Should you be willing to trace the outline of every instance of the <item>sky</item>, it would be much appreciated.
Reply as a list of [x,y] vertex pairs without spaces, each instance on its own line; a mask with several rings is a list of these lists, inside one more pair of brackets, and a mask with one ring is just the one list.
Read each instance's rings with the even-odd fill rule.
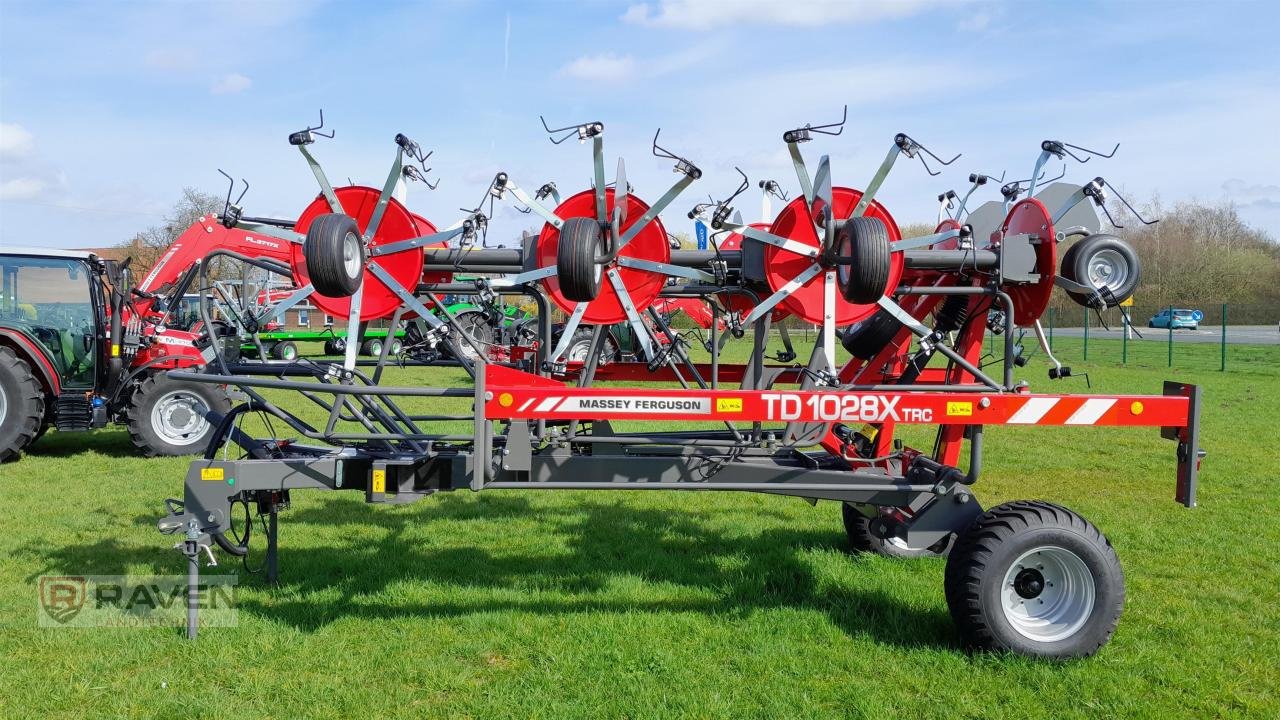
[[[0,2],[0,244],[87,247],[115,245],[162,219],[187,186],[222,195],[227,188],[218,168],[249,181],[246,214],[295,218],[316,195],[316,182],[287,135],[315,121],[320,108],[336,136],[311,146],[332,179],[381,186],[394,154],[394,134],[403,132],[430,150],[435,191],[411,185],[408,206],[443,228],[475,206],[498,170],[530,190],[552,179],[565,195],[590,187],[591,146],[549,143],[538,116],[557,126],[602,121],[609,180],[620,155],[638,196],[652,203],[676,180],[671,163],[649,153],[654,131],[662,129],[661,144],[694,161],[705,173],[662,217],[670,232],[689,232],[691,204],[734,191],[740,166],[753,184],[737,205],[748,221],[760,216],[758,180],[776,179],[793,195],[799,187],[780,134],[790,128],[833,121],[849,106],[843,134],[802,145],[810,164],[829,154],[835,185],[865,187],[898,132],[905,132],[942,156],[964,155],[935,178],[913,161],[899,162],[878,196],[901,224],[935,219],[939,192],[964,188],[970,171],[1025,179],[1045,138],[1104,150],[1120,142],[1116,158],[1068,166],[1066,179],[1082,183],[1100,174],[1134,200],[1233,202],[1248,222],[1280,236],[1280,2],[1060,2],[753,0],[650,0],[646,2],[353,2],[290,0],[255,2]],[[491,224],[490,240],[505,241],[536,224],[506,203]],[[992,185],[974,198],[998,198]]]

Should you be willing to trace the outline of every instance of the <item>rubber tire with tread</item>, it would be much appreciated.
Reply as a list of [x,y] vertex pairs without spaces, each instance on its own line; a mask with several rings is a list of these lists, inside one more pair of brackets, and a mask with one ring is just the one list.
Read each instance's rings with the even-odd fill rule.
[[889,233],[885,223],[877,218],[862,216],[848,219],[840,230],[837,243],[842,261],[848,260],[852,263],[838,265],[837,282],[844,300],[856,304],[867,304],[876,302],[886,291],[892,268]]
[[333,338],[325,341],[324,348],[324,353],[327,355],[339,355],[344,353],[346,344],[344,338]]
[[604,235],[599,223],[591,218],[573,217],[565,220],[560,230],[557,252],[557,276],[561,291],[565,298],[575,302],[587,302],[595,299],[600,291],[602,271],[594,259],[604,252]]
[[377,358],[381,355],[383,347],[383,341],[378,338],[372,338],[364,341],[361,346],[360,350],[361,354],[368,356]]
[[[474,362],[478,359],[478,353],[486,350],[487,346],[494,342],[494,332],[485,313],[479,310],[468,310],[454,314],[454,323],[450,325],[449,332],[453,345],[457,348],[463,359]],[[469,338],[475,341],[474,345],[465,338]]]
[[5,396],[5,416],[0,418],[0,463],[17,458],[21,452],[43,434],[46,405],[43,389],[26,361],[18,356],[11,348],[0,346],[0,390]]
[[949,538],[928,548],[916,549],[902,547],[872,534],[869,528],[871,519],[865,516],[848,503],[842,503],[842,513],[844,525],[851,549],[856,552],[868,552],[887,557],[904,558],[942,557],[948,554],[953,543]]
[[282,341],[275,344],[271,349],[271,353],[272,357],[278,360],[285,360],[292,361],[297,359],[298,355],[298,349],[296,343],[289,341]]
[[[346,214],[325,214],[317,217],[309,226],[303,245],[303,250],[307,273],[316,292],[327,297],[348,297],[354,294],[361,283],[366,258],[364,245],[356,221]],[[354,277],[347,272],[344,256],[344,245],[352,233],[355,237],[359,255],[359,266]]]
[[[1124,575],[1113,547],[1097,527],[1069,509],[1042,501],[1016,501],[994,507],[976,519],[957,540],[946,565],[944,584],[948,607],[965,646],[985,651],[1010,651],[1029,656],[1059,660],[1087,657],[1097,652],[1113,635],[1124,605]],[[1095,586],[1094,607],[1081,629],[1067,638],[1051,642],[1037,642],[1017,632],[1004,616],[1000,595],[1008,566],[1027,550],[1044,545],[1060,546],[1078,556],[1087,566]]]
[[[579,361],[574,357],[576,348],[582,348],[577,353],[584,363],[590,349],[593,330],[580,328],[575,333],[573,338],[565,350],[561,359],[567,361]],[[621,351],[617,341],[610,332],[605,337],[600,357],[597,361],[598,367],[617,361],[621,355]],[[561,335],[556,335],[553,343],[553,347],[557,346]]]
[[842,345],[854,357],[864,360],[870,360],[895,338],[902,328],[902,324],[887,311],[881,308],[869,318],[849,326],[841,336]]
[[[1088,275],[1089,258],[1103,249],[1111,249],[1123,256],[1130,266],[1130,272],[1126,282],[1121,287],[1112,289],[1113,301],[1106,304],[1108,308],[1117,306],[1120,302],[1132,295],[1141,280],[1141,270],[1140,261],[1136,253],[1130,245],[1120,238],[1113,235],[1101,233],[1088,236],[1074,244],[1065,252],[1059,264],[1061,275],[1068,280],[1089,286]],[[1079,305],[1088,306],[1089,296],[1067,290],[1067,294]]]
[[[148,457],[163,456],[178,456],[202,453],[206,448],[208,437],[213,433],[224,415],[231,410],[231,402],[225,392],[217,386],[209,383],[185,383],[171,379],[164,371],[150,375],[140,382],[131,395],[126,412],[126,424],[133,443]],[[203,440],[189,445],[172,445],[156,434],[150,422],[152,406],[159,398],[177,389],[182,389],[200,397],[214,415],[208,419],[208,428]]]

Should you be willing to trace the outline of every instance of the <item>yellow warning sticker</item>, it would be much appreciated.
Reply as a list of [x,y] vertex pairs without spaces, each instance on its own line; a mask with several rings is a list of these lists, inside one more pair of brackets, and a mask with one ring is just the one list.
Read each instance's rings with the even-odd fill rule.
[[386,481],[386,471],[383,469],[374,469],[372,473],[372,492],[379,493],[385,493]]
[[739,413],[743,411],[743,402],[742,398],[718,398],[716,402],[716,408],[717,412],[728,413]]
[[973,406],[972,402],[965,401],[947,402],[946,414],[949,416],[972,416],[973,412]]
[[223,468],[219,467],[209,467],[201,469],[201,481],[224,481],[225,477]]

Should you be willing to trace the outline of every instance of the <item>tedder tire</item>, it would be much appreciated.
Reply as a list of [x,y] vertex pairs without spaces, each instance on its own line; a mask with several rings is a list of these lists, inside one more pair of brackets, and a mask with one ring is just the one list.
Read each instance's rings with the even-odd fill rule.
[[[1067,279],[1091,287],[1099,288],[1108,287],[1113,297],[1107,300],[1106,307],[1113,307],[1133,294],[1140,280],[1140,262],[1136,253],[1127,242],[1111,234],[1094,234],[1083,239],[1070,247],[1065,253],[1060,264],[1062,276]],[[1084,294],[1067,291],[1069,296],[1079,304],[1087,306],[1090,298]]]
[[952,543],[950,538],[943,540],[928,548],[914,549],[908,547],[899,540],[879,538],[870,532],[871,520],[847,503],[842,503],[843,520],[851,549],[857,552],[869,552],[888,557],[903,558],[941,557],[947,555]]
[[224,391],[217,386],[205,383],[186,383],[175,380],[162,372],[148,377],[140,383],[133,393],[126,413],[128,429],[134,444],[148,456],[177,456],[203,452],[223,415],[230,411],[231,403]]
[[310,225],[303,246],[306,268],[312,284],[319,294],[330,297],[347,297],[353,295],[360,286],[365,262],[365,249],[356,221],[346,214],[325,214],[317,217]]
[[1109,640],[1116,627],[1124,602],[1124,577],[1119,561],[1109,542],[1096,527],[1070,509],[1040,501],[1017,501],[998,506],[981,515],[958,539],[945,569],[945,592],[949,609],[965,644],[975,649],[1012,652],[1050,659],[1068,659],[1090,656]]
[[0,462],[14,459],[41,434],[44,425],[45,401],[43,390],[26,361],[18,357],[14,351],[7,347],[0,346]]
[[591,218],[573,217],[565,220],[560,230],[557,252],[557,276],[563,295],[569,300],[577,302],[587,302],[595,299],[600,291],[602,267],[596,263],[596,257],[604,253],[604,236],[599,223]]
[[289,341],[282,341],[271,347],[271,354],[275,359],[288,361],[292,362],[298,358],[298,349],[296,343]]
[[876,302],[884,293],[890,277],[892,267],[889,234],[886,225],[877,218],[861,216],[848,219],[841,229],[837,239],[840,263],[837,270],[837,281],[842,294],[847,301],[856,304],[867,304]]
[[855,357],[864,360],[869,360],[876,356],[885,346],[895,338],[903,325],[885,309],[880,309],[869,318],[850,326],[842,335],[842,343],[846,350]]

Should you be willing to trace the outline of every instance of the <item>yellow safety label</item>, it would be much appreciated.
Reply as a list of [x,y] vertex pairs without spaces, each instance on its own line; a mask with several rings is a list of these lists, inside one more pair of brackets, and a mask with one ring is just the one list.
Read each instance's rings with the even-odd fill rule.
[[201,481],[225,481],[224,468],[218,467],[201,468]]
[[379,493],[385,493],[386,481],[386,471],[382,469],[375,469],[372,473],[372,492]]
[[956,402],[948,402],[946,412],[948,416],[972,416],[973,412],[973,406],[972,402],[962,401]]
[[742,398],[718,398],[716,402],[716,408],[717,412],[730,413],[739,413],[743,411],[743,402]]

